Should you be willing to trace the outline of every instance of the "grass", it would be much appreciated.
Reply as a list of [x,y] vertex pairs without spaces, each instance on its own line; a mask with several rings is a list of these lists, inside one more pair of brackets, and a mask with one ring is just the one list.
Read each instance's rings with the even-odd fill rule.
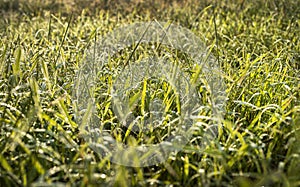
[[[199,2],[187,1],[183,3],[166,1],[138,2],[121,3],[117,6],[101,1],[94,1],[100,8],[89,8],[85,1],[79,1],[73,6],[62,1],[26,2],[21,1],[18,6],[6,2],[1,5],[3,19],[0,20],[0,176],[0,186],[181,186],[300,186],[300,158],[300,41],[300,10],[298,0],[291,0],[283,2],[274,1],[237,1],[219,2],[205,1]],[[76,123],[75,108],[72,98],[75,77],[85,57],[85,52],[94,42],[115,28],[138,21],[150,21],[154,19],[165,21],[172,21],[189,29],[196,35],[202,38],[214,56],[218,58],[226,85],[227,100],[225,117],[216,139],[201,147],[202,127],[195,131],[192,138],[182,151],[170,155],[165,163],[143,168],[126,167],[112,163],[109,158],[95,153],[81,136],[80,125]],[[129,49],[122,57],[114,57],[99,76],[97,115],[101,123],[122,141],[127,141],[126,130],[122,129],[113,111],[109,89],[133,48]],[[157,135],[166,133],[165,129],[158,128],[148,135],[159,139]],[[144,97],[154,98],[155,94],[162,98],[166,92],[145,94],[143,90]],[[153,86],[166,91],[169,85],[158,83]],[[191,60],[181,66],[191,71]],[[146,104],[142,102],[137,105],[140,111],[145,110]],[[136,54],[142,55],[146,45],[137,49]],[[169,99],[170,110],[177,110]],[[142,142],[138,135],[135,140]],[[198,89],[202,95],[207,93]],[[134,54],[132,59],[140,57]],[[179,59],[185,55],[177,55]],[[215,25],[217,30],[216,38]]]

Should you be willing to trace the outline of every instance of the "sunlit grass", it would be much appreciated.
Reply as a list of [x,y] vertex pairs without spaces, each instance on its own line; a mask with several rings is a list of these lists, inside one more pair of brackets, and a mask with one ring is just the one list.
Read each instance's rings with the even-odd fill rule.
[[[112,9],[91,12],[77,8],[72,17],[69,9],[61,5],[63,14],[50,6],[40,10],[34,5],[21,5],[18,10],[3,12],[4,16],[0,23],[0,177],[0,186],[41,186],[45,185],[94,186],[110,185],[121,186],[163,186],[167,185],[180,186],[226,186],[230,185],[249,186],[295,186],[300,185],[299,171],[300,165],[300,76],[299,9],[295,0],[284,3],[263,2],[259,1],[239,3],[232,1],[226,3],[212,4],[209,0],[193,6],[184,6],[179,3],[168,8],[155,10],[143,4],[135,7],[128,7],[131,11],[117,12]],[[109,157],[95,153],[87,144],[81,133],[81,124],[77,124],[72,95],[75,77],[85,57],[85,52],[95,41],[119,26],[139,21],[150,21],[154,19],[173,22],[186,27],[201,38],[205,38],[205,44],[211,49],[214,56],[219,57],[227,88],[227,100],[225,118],[217,136],[214,140],[203,141],[204,128],[200,123],[191,140],[182,151],[170,155],[165,163],[145,168],[131,168],[111,163]],[[117,133],[115,138],[125,141],[129,134],[118,122],[111,105],[110,86],[121,69],[126,57],[112,59],[99,76],[98,98],[99,102],[97,106],[98,118],[105,128]],[[157,128],[149,137],[148,142],[159,141],[158,136],[168,131]],[[153,99],[155,94],[162,98],[166,97],[166,104],[172,104],[171,99],[162,93],[152,93],[148,95],[144,94],[144,99]],[[169,86],[159,83],[152,86],[167,90]],[[140,102],[138,108],[140,113],[145,109],[146,103]],[[182,65],[192,71],[192,61]],[[217,42],[214,27],[214,14],[217,28]],[[138,143],[142,142],[139,135],[135,137]],[[204,98],[206,93],[198,88]],[[176,109],[175,100],[171,108]],[[168,7],[166,1],[163,7]]]

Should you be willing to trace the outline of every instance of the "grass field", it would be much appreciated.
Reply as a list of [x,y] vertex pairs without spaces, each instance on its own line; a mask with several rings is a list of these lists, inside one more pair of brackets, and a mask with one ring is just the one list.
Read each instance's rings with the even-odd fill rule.
[[[51,1],[46,0],[12,1],[0,0],[1,15],[0,24],[0,186],[152,186],[300,186],[300,17],[300,4],[299,0],[275,1],[244,1],[238,0],[220,1],[202,0],[174,1],[166,0],[141,1],[69,0]],[[139,21],[151,21],[154,20],[165,21],[185,27],[201,38],[206,46],[216,58],[223,72],[222,77],[226,84],[227,101],[225,107],[224,119],[216,137],[203,145],[203,129],[200,125],[185,147],[175,154],[170,154],[166,162],[146,167],[128,167],[112,163],[109,157],[98,154],[91,149],[81,134],[80,125],[76,120],[73,94],[75,77],[85,59],[85,52],[99,39],[115,28]],[[131,45],[121,58],[116,56],[109,61],[99,78],[96,97],[99,101],[97,105],[97,118],[116,139],[125,142],[129,141],[126,129],[122,128],[113,110],[109,88],[120,72],[133,49]],[[158,128],[147,134],[153,142],[162,140],[157,136],[168,132],[165,128]],[[187,59],[180,66],[193,74],[193,61]],[[170,112],[176,111],[177,102],[166,99]],[[137,49],[134,58],[138,58],[147,48],[146,44]],[[154,87],[166,91],[169,87],[162,83],[155,83]],[[144,105],[142,101],[137,107],[137,115],[141,115]],[[142,136],[129,136],[139,143],[143,143]],[[199,94],[206,98],[208,94],[199,86]],[[175,51],[173,55],[178,58],[184,58]],[[149,100],[153,99],[154,95],[149,95]],[[162,91],[160,97],[166,97]],[[210,123],[205,120],[201,123]]]

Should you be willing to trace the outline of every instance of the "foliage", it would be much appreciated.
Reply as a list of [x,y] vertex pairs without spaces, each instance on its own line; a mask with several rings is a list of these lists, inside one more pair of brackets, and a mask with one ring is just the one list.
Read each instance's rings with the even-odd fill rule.
[[[0,182],[0,186],[147,186],[275,186],[300,186],[300,158],[300,47],[300,8],[298,0],[280,1],[230,1],[214,3],[213,1],[125,1],[119,4],[114,4],[110,1],[87,1],[98,6],[91,8],[86,1],[30,1],[26,2],[21,0],[11,4],[7,1],[3,4],[0,23]],[[108,158],[97,154],[87,146],[79,131],[79,126],[74,119],[74,106],[72,102],[72,90],[75,76],[84,57],[85,49],[89,48],[94,41],[119,26],[138,21],[148,21],[154,19],[166,21],[170,20],[188,28],[198,36],[205,38],[205,43],[219,60],[224,73],[223,77],[226,82],[228,99],[223,127],[219,132],[217,139],[211,142],[205,147],[200,146],[201,133],[195,135],[181,152],[171,155],[166,163],[144,168],[131,168],[111,163]],[[111,108],[110,98],[102,95],[98,113],[102,122],[111,126],[119,126]],[[118,66],[114,64],[109,72],[104,72],[103,83],[99,89],[105,89],[117,73]]]

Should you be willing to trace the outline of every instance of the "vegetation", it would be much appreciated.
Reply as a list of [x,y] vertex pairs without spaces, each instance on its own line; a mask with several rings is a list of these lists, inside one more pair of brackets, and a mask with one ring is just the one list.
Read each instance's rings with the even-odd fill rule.
[[[80,0],[52,1],[48,0],[12,1],[0,0],[1,15],[0,26],[0,186],[191,186],[300,186],[300,39],[300,5],[298,0],[276,1],[246,1],[232,0],[224,2],[206,0],[170,1],[110,1],[100,0],[88,1]],[[85,57],[85,52],[96,40],[117,27],[139,21],[152,21],[150,20],[170,21],[190,29],[195,35],[204,38],[204,42],[219,61],[227,89],[226,113],[217,137],[205,146],[200,146],[201,133],[196,133],[184,149],[176,154],[171,154],[165,163],[147,167],[127,167],[110,162],[109,157],[105,157],[94,152],[81,136],[79,126],[76,122],[72,94],[76,73]],[[108,87],[124,65],[118,56],[111,60],[110,70],[100,77],[99,94],[101,101],[97,109],[99,120],[111,127],[111,133],[120,126],[112,109]],[[188,62],[182,67],[189,67],[192,62]]]

